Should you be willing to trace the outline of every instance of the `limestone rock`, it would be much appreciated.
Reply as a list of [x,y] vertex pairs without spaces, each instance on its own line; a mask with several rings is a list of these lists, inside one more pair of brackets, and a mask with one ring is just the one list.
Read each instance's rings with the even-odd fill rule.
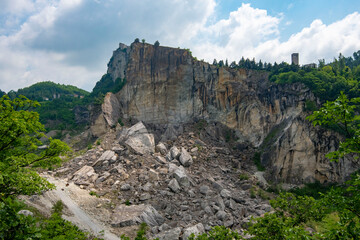
[[129,206],[123,205],[119,205],[115,208],[113,213],[111,217],[112,219],[112,227],[122,227],[136,225],[144,222],[151,227],[155,226],[159,226],[165,222],[164,218],[156,211],[157,210],[150,205],[139,204],[141,205],[133,205]]
[[165,145],[163,144],[165,143],[160,142],[156,145],[155,150],[156,152],[160,152],[162,155],[166,155],[167,151],[167,149]]
[[127,147],[136,153],[142,155],[148,153],[154,153],[155,149],[155,142],[153,134],[149,134],[146,128],[141,121],[137,123],[130,128],[123,131],[120,136],[119,139],[120,142],[124,142]]
[[181,186],[185,187],[189,187],[190,185],[190,180],[186,173],[186,170],[182,167],[184,166],[179,166],[181,167],[177,167],[175,171],[174,170],[173,175],[179,184]]
[[91,125],[90,129],[93,136],[98,137],[102,136],[103,135],[107,132],[107,124],[105,119],[103,115],[101,114],[100,114],[92,125]]
[[181,152],[179,159],[180,163],[185,167],[189,167],[193,162],[193,160],[191,156],[186,150],[187,149],[183,148],[182,147]]
[[20,210],[18,213],[18,214],[26,216],[33,216],[34,215],[31,211],[27,210]]
[[166,164],[167,162],[165,158],[161,156],[156,156],[156,158],[155,158],[157,162],[159,162],[161,164]]
[[169,182],[168,186],[172,191],[176,193],[180,191],[181,189],[179,185],[177,180],[175,178],[173,179]]
[[205,231],[204,227],[202,223],[199,223],[195,225],[187,228],[185,229],[182,237],[182,240],[187,240],[191,234],[194,234],[196,236],[201,234],[205,232]]
[[171,229],[164,232],[162,232],[154,236],[154,237],[159,239],[160,240],[179,240],[180,235],[181,233],[181,229],[180,227],[176,227],[176,228]]
[[93,168],[93,167],[85,165],[85,166],[80,169],[76,172],[74,174],[72,178],[75,184],[82,185],[86,184],[87,185],[90,183],[88,182],[92,182],[96,180],[98,176],[95,172]]
[[116,126],[120,117],[120,104],[115,94],[109,92],[105,95],[104,100],[104,101],[102,105],[102,111],[105,119],[107,123],[110,127]]
[[181,153],[177,147],[175,146],[173,146],[170,150],[172,160],[173,159],[178,159]]

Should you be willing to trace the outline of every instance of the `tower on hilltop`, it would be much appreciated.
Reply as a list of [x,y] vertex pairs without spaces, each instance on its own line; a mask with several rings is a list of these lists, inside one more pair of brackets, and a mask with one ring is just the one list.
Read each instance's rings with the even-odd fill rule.
[[299,53],[292,53],[291,56],[291,63],[297,65],[299,65]]

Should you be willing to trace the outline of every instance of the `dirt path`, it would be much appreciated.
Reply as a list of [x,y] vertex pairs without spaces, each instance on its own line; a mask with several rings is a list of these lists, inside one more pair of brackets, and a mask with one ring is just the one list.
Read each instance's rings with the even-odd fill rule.
[[[84,190],[73,184],[67,186],[64,181],[49,176],[45,176],[48,180],[48,181],[56,185],[56,190],[49,191],[40,196],[36,197],[36,199],[32,199],[28,197],[23,197],[22,199],[43,213],[49,213],[53,205],[56,201],[60,200],[64,203],[65,207],[63,218],[75,224],[80,228],[106,240],[119,240],[119,237],[109,231],[110,226],[106,226],[105,221],[100,221],[110,215],[105,209],[97,208],[97,207],[102,201],[94,196],[90,196],[88,191]],[[93,211],[87,211],[91,209]]]

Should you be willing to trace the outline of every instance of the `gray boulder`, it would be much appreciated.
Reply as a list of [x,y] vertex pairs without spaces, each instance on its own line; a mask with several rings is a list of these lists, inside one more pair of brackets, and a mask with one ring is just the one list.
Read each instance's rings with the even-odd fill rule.
[[75,184],[80,185],[87,185],[91,182],[93,182],[98,178],[98,174],[96,174],[93,167],[89,166],[85,165],[87,166],[84,166],[76,172],[74,174],[72,178]]
[[154,236],[154,237],[159,239],[160,240],[179,240],[180,235],[181,233],[181,229],[180,227],[176,227],[176,228],[171,229],[164,232],[162,232]]
[[193,160],[191,156],[186,150],[185,148],[181,148],[181,153],[179,157],[179,160],[181,164],[185,167],[189,167],[193,162]]
[[27,210],[21,210],[17,213],[20,215],[29,216],[33,216],[34,215],[31,211]]
[[139,224],[144,222],[151,227],[158,226],[162,225],[166,220],[158,213],[156,209],[149,205],[139,204],[141,205],[133,205],[129,206],[123,205],[119,205],[115,208],[111,217],[112,221],[111,225],[114,227],[120,227],[131,226]]
[[146,128],[142,122],[138,122],[138,123],[132,126],[131,128],[123,130],[120,135],[119,140],[120,142],[124,142],[124,143],[129,149],[137,154],[142,155],[149,153],[154,153],[155,151],[155,142],[153,134],[149,134]]
[[189,235],[194,234],[196,236],[201,234],[205,232],[205,229],[202,223],[199,223],[195,225],[187,228],[185,229],[182,237],[182,240],[186,240],[191,236]]
[[178,159],[181,153],[177,147],[175,146],[173,146],[170,150],[172,160],[173,159]]
[[173,177],[175,177],[175,178],[180,185],[181,186],[185,187],[189,187],[190,185],[190,180],[187,174],[186,175],[186,171],[183,166],[179,166],[181,167],[177,167],[177,168],[173,173]]
[[165,145],[163,144],[165,143],[160,142],[156,145],[155,150],[155,151],[161,153],[163,155],[165,155],[167,153],[167,149]]
[[172,191],[176,193],[180,191],[181,189],[177,180],[175,178],[173,179],[169,182],[168,186]]

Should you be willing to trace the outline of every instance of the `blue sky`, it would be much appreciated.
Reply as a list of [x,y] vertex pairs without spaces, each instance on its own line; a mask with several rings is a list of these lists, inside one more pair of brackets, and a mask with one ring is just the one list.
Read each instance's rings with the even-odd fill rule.
[[158,39],[161,45],[176,47],[189,48],[197,58],[212,62],[214,58],[238,61],[242,57],[271,62],[290,61],[290,53],[299,51],[301,64],[316,62],[321,58],[330,61],[340,53],[349,56],[355,51],[360,50],[360,1],[348,0],[297,0],[281,1],[259,0],[97,0],[0,0],[0,89],[7,91],[25,87],[37,82],[50,80],[58,83],[72,84],[90,91],[106,71],[106,65],[119,42],[130,44],[136,37],[145,38],[147,42],[153,43]]

